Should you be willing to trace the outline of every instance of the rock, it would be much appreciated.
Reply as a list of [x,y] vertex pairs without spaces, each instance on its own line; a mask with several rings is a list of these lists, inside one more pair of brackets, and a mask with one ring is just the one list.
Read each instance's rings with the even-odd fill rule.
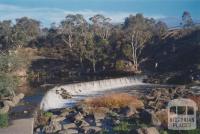
[[62,127],[60,123],[56,122],[50,122],[50,124],[49,125],[44,127],[45,134],[46,133],[55,133],[60,130],[62,129]]
[[41,134],[42,133],[40,128],[37,128],[35,131],[36,134]]
[[4,106],[14,107],[15,105],[12,101],[6,100],[2,103],[4,103]]
[[8,105],[6,105],[1,108],[0,109],[0,114],[3,114],[8,113],[9,109],[10,109]]
[[128,106],[121,109],[121,113],[125,115],[126,117],[130,117],[137,113],[137,111],[133,105],[128,105]]
[[83,120],[84,121],[81,121],[80,127],[86,127],[91,125],[87,122]]
[[8,107],[15,107],[20,101],[20,100],[24,98],[24,94],[22,93],[19,94],[13,97],[11,101],[9,100],[7,100],[3,101],[4,106],[6,106],[5,108],[7,111]]
[[83,119],[83,115],[79,112],[78,113],[73,116],[75,117],[73,117],[75,121],[79,121]]
[[63,99],[69,99],[73,97],[69,94],[71,93],[68,93],[65,89],[61,88],[61,93],[60,94]]
[[68,130],[62,130],[57,133],[59,134],[68,134],[67,131]]
[[79,134],[78,131],[79,130],[73,129],[70,129],[66,130],[62,130],[57,133],[59,134]]
[[63,129],[66,130],[72,128],[76,128],[77,127],[75,123],[70,123],[66,124],[63,124]]
[[102,120],[105,118],[106,114],[101,112],[96,112],[94,113],[93,113],[95,121]]
[[148,128],[140,128],[136,130],[136,134],[159,134],[158,130],[154,127],[150,127]]
[[140,112],[140,117],[145,123],[154,125],[155,126],[160,126],[161,124],[161,122],[160,121],[154,113],[153,111],[147,110],[145,109]]
[[60,116],[65,117],[69,115],[69,111],[67,110],[61,111],[62,113],[60,115]]
[[83,132],[89,134],[94,134],[101,131],[102,129],[100,127],[92,126],[87,126],[89,127],[85,127],[81,128],[85,131]]
[[70,129],[66,130],[67,132],[67,134],[79,134],[78,130],[74,129]]
[[120,120],[113,120],[113,124],[116,125],[120,124]]
[[66,117],[61,117],[63,116],[59,117],[61,116],[57,117],[51,118],[51,121],[56,122],[60,122],[66,119],[64,118]]

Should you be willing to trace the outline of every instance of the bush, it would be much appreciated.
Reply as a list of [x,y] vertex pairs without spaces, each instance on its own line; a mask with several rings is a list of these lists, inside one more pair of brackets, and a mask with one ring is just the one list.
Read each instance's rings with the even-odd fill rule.
[[17,77],[15,77],[9,74],[4,73],[0,73],[0,97],[12,95],[14,94],[14,91],[18,84],[18,80]]
[[53,114],[52,112],[45,112],[42,114],[46,117],[50,118]]
[[113,130],[114,132],[119,133],[123,133],[124,134],[129,132],[131,128],[132,125],[128,123],[130,122],[123,121],[121,122],[120,123],[120,124],[114,127]]
[[116,70],[122,71],[126,68],[126,64],[125,61],[121,60],[119,60],[117,61],[115,66]]
[[5,114],[0,114],[0,127],[3,128],[8,126],[8,114],[7,113]]

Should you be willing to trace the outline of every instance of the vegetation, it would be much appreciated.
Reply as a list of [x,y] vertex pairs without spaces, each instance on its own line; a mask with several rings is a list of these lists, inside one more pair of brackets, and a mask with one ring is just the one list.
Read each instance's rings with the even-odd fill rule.
[[117,93],[119,94],[115,93],[117,94],[112,94],[101,96],[103,97],[98,97],[87,99],[84,103],[89,106],[92,107],[101,107],[112,108],[121,107],[125,107],[129,105],[133,105],[135,108],[139,108],[139,109],[143,107],[143,105],[142,101],[139,100],[135,97],[131,95],[124,93]]
[[8,114],[0,114],[0,128],[3,128],[8,126]]

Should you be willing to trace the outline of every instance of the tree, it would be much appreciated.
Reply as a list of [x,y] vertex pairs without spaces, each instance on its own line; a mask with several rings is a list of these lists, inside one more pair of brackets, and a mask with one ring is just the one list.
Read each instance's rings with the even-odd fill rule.
[[[152,23],[154,23],[154,21],[147,19],[144,18],[142,14],[137,14],[134,16],[130,15],[125,21],[124,24],[124,28],[127,38],[128,44],[130,44],[132,49],[132,61],[136,72],[139,71],[139,57],[144,46],[146,42],[150,40],[152,36]],[[126,55],[126,52],[125,53]]]
[[74,15],[70,14],[66,16],[65,20],[61,22],[60,29],[63,36],[62,40],[70,47],[70,51],[71,50],[74,44],[74,40],[73,37],[76,32],[79,28],[82,28],[82,24],[83,26],[85,22],[86,22],[82,15],[78,14]]
[[40,33],[40,22],[33,19],[32,19],[25,17],[21,17],[23,18],[16,19],[16,23],[13,28],[13,34],[12,32],[13,38],[13,44],[17,47],[27,46],[30,41],[38,37]]
[[11,20],[7,20],[0,22],[0,40],[1,38],[0,43],[0,49],[7,50],[8,50],[8,49],[13,47],[12,42],[12,33],[13,27],[12,29],[12,24]]
[[110,18],[106,18],[106,17],[100,14],[98,14],[94,16],[89,19],[91,22],[92,20],[93,26],[92,24],[93,33],[97,36],[99,36],[103,39],[107,39],[109,35],[109,31],[112,27],[111,22],[110,24],[111,19]]
[[164,22],[160,21],[158,21],[155,25],[155,36],[156,34],[159,38],[160,39],[167,31],[167,26]]
[[182,23],[181,23],[184,28],[188,28],[193,26],[194,24],[193,20],[192,19],[191,15],[188,11],[184,11],[182,17]]

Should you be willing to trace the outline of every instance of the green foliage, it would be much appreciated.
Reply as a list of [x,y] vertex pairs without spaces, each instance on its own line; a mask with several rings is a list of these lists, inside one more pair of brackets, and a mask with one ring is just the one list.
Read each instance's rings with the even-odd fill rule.
[[52,112],[45,112],[42,114],[46,117],[50,118],[53,114]]
[[18,77],[12,74],[14,73],[17,69],[25,67],[27,64],[27,56],[23,56],[23,54],[17,55],[16,53],[12,51],[11,53],[11,51],[8,53],[1,53],[0,56],[0,96],[4,96],[13,95],[16,88],[19,82]]
[[14,93],[14,91],[18,84],[18,80],[17,77],[15,77],[11,75],[4,73],[0,73],[0,97],[5,96],[13,95]]
[[116,70],[123,70],[124,69],[126,65],[124,61],[123,60],[119,60],[117,61],[115,66]]
[[120,124],[114,127],[113,130],[114,132],[119,133],[124,133],[124,134],[129,132],[131,128],[132,125],[128,122],[127,121],[124,121],[120,122]]
[[5,114],[0,114],[0,128],[3,128],[8,126],[8,114],[7,113]]

